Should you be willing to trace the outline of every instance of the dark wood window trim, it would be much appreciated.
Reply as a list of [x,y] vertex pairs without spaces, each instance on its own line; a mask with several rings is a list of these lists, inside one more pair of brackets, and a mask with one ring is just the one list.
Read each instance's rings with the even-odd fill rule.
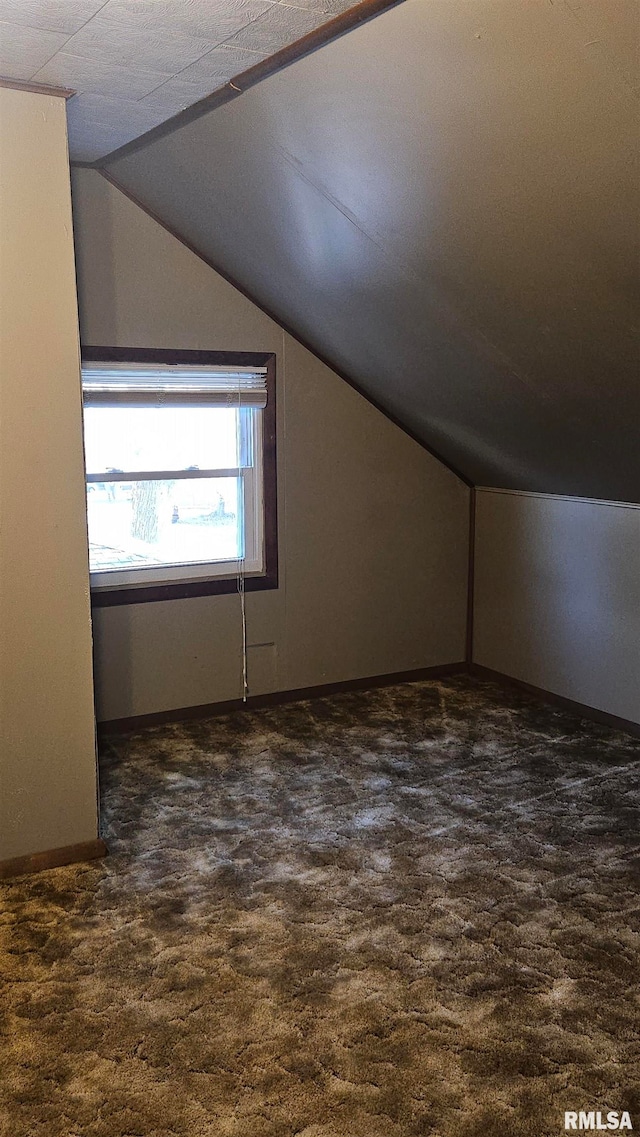
[[[244,578],[244,589],[248,592],[276,589],[278,585],[277,492],[276,419],[276,358],[274,353],[236,352],[82,346],[82,362],[101,361],[119,363],[155,363],[170,365],[266,366],[267,404],[263,412],[263,482],[265,571],[258,575],[249,575]],[[180,599],[198,596],[230,594],[238,591],[237,577],[222,577],[209,580],[143,586],[130,585],[103,591],[92,590],[91,599],[93,607],[102,607]]]

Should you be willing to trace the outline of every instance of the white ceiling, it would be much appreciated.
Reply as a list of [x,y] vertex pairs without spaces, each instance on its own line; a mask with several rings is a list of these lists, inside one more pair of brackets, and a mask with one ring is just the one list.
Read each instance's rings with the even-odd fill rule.
[[99,0],[0,0],[0,77],[71,88],[78,92],[68,103],[69,139],[72,160],[93,162],[143,134],[209,94],[255,64],[282,49],[352,6],[352,0]]

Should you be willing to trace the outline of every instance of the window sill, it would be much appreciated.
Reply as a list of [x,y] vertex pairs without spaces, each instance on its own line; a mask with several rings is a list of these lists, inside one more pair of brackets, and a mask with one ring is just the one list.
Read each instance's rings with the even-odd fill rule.
[[[199,580],[147,585],[130,585],[125,587],[104,589],[91,589],[91,603],[94,608],[183,599],[192,597],[231,594],[238,592],[238,579],[236,575],[205,580]],[[273,590],[278,588],[278,576],[277,572],[265,574],[245,575],[244,580],[244,592]]]

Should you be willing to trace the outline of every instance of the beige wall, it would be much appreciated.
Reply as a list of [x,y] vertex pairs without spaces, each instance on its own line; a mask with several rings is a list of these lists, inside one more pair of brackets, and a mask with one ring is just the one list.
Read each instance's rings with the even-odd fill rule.
[[[76,170],[73,189],[82,341],[94,345],[273,351],[277,354],[280,557],[280,589],[247,595],[250,692],[255,694],[460,661],[464,658],[469,491],[463,484],[96,172]],[[95,623],[98,718],[109,719],[234,698],[240,694],[240,616],[237,596],[222,596],[96,610]]]
[[0,532],[0,740],[0,861],[94,839],[97,834],[96,786],[90,620],[86,542],[77,320],[64,101],[58,98],[0,88]]
[[555,693],[636,722],[640,722],[640,505],[482,489],[477,491],[475,581],[474,661]]

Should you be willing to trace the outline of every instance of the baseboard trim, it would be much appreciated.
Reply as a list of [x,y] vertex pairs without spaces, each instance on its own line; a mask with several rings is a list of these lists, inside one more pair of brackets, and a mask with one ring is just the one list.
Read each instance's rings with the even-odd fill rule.
[[0,861],[0,880],[75,863],[88,861],[103,857],[107,854],[107,848],[103,839],[97,838],[93,840],[15,858]]
[[246,709],[250,710],[352,691],[365,690],[428,679],[442,678],[467,671],[467,663],[461,662],[440,665],[289,690],[248,697],[246,701],[239,699],[180,708],[131,717],[103,721],[98,723],[98,737],[130,733],[146,727],[215,716],[233,711]]
[[505,684],[517,688],[537,697],[546,702],[552,703],[572,712],[577,715],[628,733],[636,737],[640,737],[640,724],[590,706],[528,683],[524,681],[475,663],[471,663],[468,669],[470,674],[493,682]]

